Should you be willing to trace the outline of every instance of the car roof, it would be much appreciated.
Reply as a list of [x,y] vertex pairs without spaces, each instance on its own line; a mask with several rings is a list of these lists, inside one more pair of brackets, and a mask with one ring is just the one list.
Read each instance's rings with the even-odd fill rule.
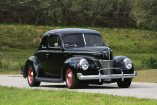
[[44,36],[48,36],[52,34],[55,34],[59,36],[70,34],[74,34],[79,33],[83,34],[87,33],[94,34],[101,34],[97,31],[88,29],[76,28],[64,28],[62,29],[51,30],[47,32],[46,32]]

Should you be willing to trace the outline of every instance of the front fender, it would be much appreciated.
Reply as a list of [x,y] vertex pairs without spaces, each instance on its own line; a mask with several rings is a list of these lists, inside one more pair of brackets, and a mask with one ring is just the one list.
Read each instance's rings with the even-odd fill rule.
[[[97,73],[97,72],[96,68],[97,70],[96,65],[92,57],[86,56],[82,56],[80,57],[72,57],[66,60],[63,65],[62,67],[61,74],[63,82],[65,79],[65,72],[67,68],[71,68],[74,73],[81,72],[79,73],[85,74],[89,74],[94,71]],[[87,60],[89,64],[89,68],[86,70],[82,70],[79,65],[79,63],[82,58],[86,59]]]
[[23,77],[26,78],[27,76],[28,68],[31,64],[32,65],[35,71],[34,71],[36,74],[37,77],[39,74],[39,70],[40,72],[41,67],[40,63],[37,57],[36,56],[32,56],[26,61],[25,66],[23,73]]
[[124,72],[128,73],[126,72],[130,73],[134,73],[134,68],[133,65],[131,69],[127,69],[124,64],[124,61],[122,61],[126,58],[129,58],[125,56],[115,56],[117,57],[113,57],[114,63],[114,67],[119,68],[121,68]]
[[[61,77],[63,82],[65,80],[65,72],[67,68],[71,68],[73,72],[74,71],[74,72],[80,68],[78,68],[78,64],[81,58],[82,59],[82,57],[72,57],[66,60],[64,63],[61,70]],[[75,71],[74,70],[75,70]]]

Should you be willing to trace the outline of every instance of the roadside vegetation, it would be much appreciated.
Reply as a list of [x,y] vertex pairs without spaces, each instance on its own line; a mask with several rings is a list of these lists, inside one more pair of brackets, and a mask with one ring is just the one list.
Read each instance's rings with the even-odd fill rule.
[[132,82],[144,82],[153,83],[157,83],[157,69],[151,69],[149,70],[142,70],[138,71],[138,76],[132,80],[134,81]]
[[108,104],[113,105],[117,104],[120,105],[120,104],[125,105],[136,105],[134,104],[143,105],[153,105],[157,104],[157,100],[150,99],[146,99],[142,98],[141,99],[133,97],[123,97],[111,95],[102,94],[94,93],[83,93],[71,91],[63,90],[57,90],[59,91],[53,90],[48,90],[30,89],[20,89],[12,87],[8,87],[0,86],[0,96],[1,104],[4,105],[10,105],[8,104],[17,105],[25,105],[32,104],[41,105],[45,104],[62,105],[71,105],[75,104],[79,105],[96,104],[96,105],[100,104],[104,105]]
[[137,27],[155,30],[157,30],[157,23],[156,25],[157,19],[156,17],[157,13],[157,1],[155,0],[76,0],[43,0],[45,1],[37,0],[24,0],[22,3],[21,0],[3,0],[0,4],[0,22],[7,23],[33,24],[53,25],[80,25],[78,26],[84,25],[91,26],[112,27]]
[[[157,61],[157,55],[156,57],[157,49],[157,45],[156,34],[154,31],[138,29],[134,29],[116,28],[96,27],[91,27],[63,26],[40,26],[30,25],[10,24],[0,24],[0,54],[0,73],[6,74],[11,73],[11,74],[20,73],[20,70],[24,65],[27,59],[31,56],[32,56],[35,50],[38,49],[40,42],[44,33],[50,30],[62,28],[71,28],[69,27],[76,28],[84,28],[91,29],[99,31],[102,35],[104,39],[105,43],[108,42],[110,43],[110,47],[113,51],[113,55],[115,56],[122,55],[127,56],[132,59],[134,64],[135,70],[150,69],[149,62],[151,62],[150,58],[153,58],[153,60]],[[156,65],[156,63],[153,64]]]

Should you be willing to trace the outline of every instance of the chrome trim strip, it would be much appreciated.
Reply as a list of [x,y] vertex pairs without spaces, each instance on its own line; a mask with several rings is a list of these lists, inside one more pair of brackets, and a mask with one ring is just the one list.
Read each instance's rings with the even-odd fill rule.
[[83,39],[86,47],[86,42],[84,34],[81,35],[83,35]]
[[80,80],[94,80],[99,79],[100,83],[101,81],[101,79],[107,79],[105,78],[116,79],[122,79],[123,82],[125,78],[135,78],[137,75],[137,71],[133,71],[135,72],[132,74],[123,74],[123,71],[121,74],[117,74],[105,75],[101,75],[99,71],[99,75],[82,75],[82,73],[77,73],[77,78]]
[[112,60],[106,60],[98,59],[100,60],[95,59],[95,60],[100,61],[114,61]]

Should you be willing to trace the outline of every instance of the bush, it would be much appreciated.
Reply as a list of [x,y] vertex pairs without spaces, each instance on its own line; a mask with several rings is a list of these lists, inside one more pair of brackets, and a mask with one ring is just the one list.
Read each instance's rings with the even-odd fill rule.
[[2,67],[2,62],[0,60],[0,70]]
[[156,59],[152,57],[148,57],[150,58],[146,58],[142,59],[142,64],[144,68],[151,69],[156,69],[157,67],[157,59]]
[[21,63],[19,63],[20,70],[24,70],[25,64]]
[[19,70],[24,68],[24,64],[20,62],[21,63],[13,61],[9,61],[5,59],[4,58],[1,62],[0,60],[0,69],[11,71],[17,71],[15,70],[21,71]]

